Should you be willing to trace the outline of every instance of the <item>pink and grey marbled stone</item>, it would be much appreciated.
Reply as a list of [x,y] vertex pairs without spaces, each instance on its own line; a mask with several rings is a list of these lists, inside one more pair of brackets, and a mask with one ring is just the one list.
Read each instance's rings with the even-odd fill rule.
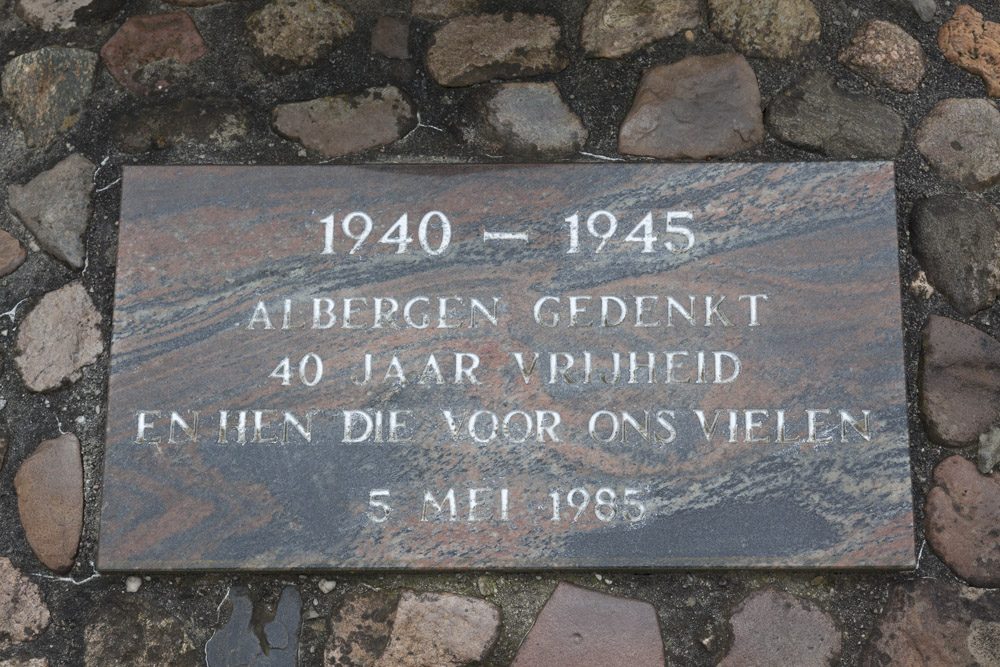
[[[101,570],[300,569],[691,567],[907,568],[914,559],[892,164],[883,163],[808,164],[268,167],[125,167],[120,230],[99,560]],[[548,295],[568,295],[686,295],[722,295],[734,326],[676,323],[675,327],[545,327],[530,317],[537,298]],[[429,329],[383,327],[282,330],[281,303],[290,298],[289,328],[312,321],[312,298],[368,298],[351,321],[361,324],[376,298],[454,297],[500,300],[497,325],[438,329],[436,300]],[[559,440],[515,442],[519,434],[482,444],[450,435],[441,409],[468,416],[472,411],[548,410],[560,412]],[[733,383],[664,384],[663,350],[735,350],[744,373]],[[670,442],[642,438],[634,429],[609,444],[588,437],[588,418],[600,409],[637,414],[673,409],[677,436]],[[581,366],[585,349],[594,355],[595,371],[610,373],[609,352],[658,351],[657,383],[585,384]],[[344,409],[407,410],[404,442],[343,442]],[[767,442],[728,441],[726,412],[708,441],[691,410],[768,409]],[[281,413],[261,413],[268,426],[254,443],[252,413],[244,443],[237,444],[237,412],[287,409],[302,421],[314,409],[309,443],[292,427],[287,444],[267,442]],[[575,522],[565,497],[572,488],[612,489],[619,500],[612,521],[597,520],[594,499]],[[428,255],[416,240],[420,218],[432,210],[448,214],[451,243],[440,255]],[[598,254],[584,220],[602,208],[619,217],[619,231]],[[373,217],[372,237],[353,255],[339,223],[353,210]],[[576,353],[575,384],[548,384],[550,352]],[[688,210],[697,243],[690,251],[674,254],[687,240],[664,229],[666,212]],[[806,408],[829,409],[831,443],[806,442]],[[649,254],[624,238],[649,210],[655,212],[657,241]],[[403,254],[378,240],[405,212],[414,240]],[[456,351],[479,355],[478,384],[453,384]],[[870,440],[835,421],[840,410],[871,410]],[[309,352],[323,358],[324,375],[312,388],[302,384],[296,368]],[[392,354],[397,354],[410,379],[405,386],[381,380]],[[511,356],[539,352],[536,375],[526,384]],[[754,328],[738,295],[768,293]],[[416,382],[430,354],[437,355],[446,382]],[[247,328],[261,300],[269,307],[275,329]],[[581,214],[580,253],[569,253],[569,215]],[[376,379],[357,386],[365,351],[374,355]],[[169,430],[172,410],[191,427],[199,411],[198,434]],[[777,409],[788,410],[787,443],[775,443]],[[529,240],[484,241],[484,232],[525,232]],[[323,254],[327,215],[337,222],[331,254]],[[271,374],[286,355],[292,364],[289,385]],[[637,489],[646,511],[625,503],[624,489]],[[435,250],[443,238],[435,218],[426,245]],[[478,491],[477,520],[469,522],[469,488]],[[228,410],[228,435],[219,443],[219,410]],[[137,443],[139,411],[149,411],[149,426]],[[552,521],[552,491],[561,498],[560,521]],[[455,491],[456,517],[451,521],[444,496]],[[424,502],[426,492],[445,503],[440,513]],[[508,489],[508,517],[502,518],[499,490]],[[444,322],[463,316],[451,301]],[[386,521],[380,508],[371,499],[393,507]]]

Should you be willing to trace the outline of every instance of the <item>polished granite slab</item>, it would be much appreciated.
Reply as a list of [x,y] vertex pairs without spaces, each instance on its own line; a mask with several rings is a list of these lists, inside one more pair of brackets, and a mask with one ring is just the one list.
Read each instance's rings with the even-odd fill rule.
[[915,565],[893,175],[891,163],[644,164],[303,166],[299,167],[127,167],[124,172],[98,565],[103,570],[529,569],[550,568],[815,568],[906,569]]

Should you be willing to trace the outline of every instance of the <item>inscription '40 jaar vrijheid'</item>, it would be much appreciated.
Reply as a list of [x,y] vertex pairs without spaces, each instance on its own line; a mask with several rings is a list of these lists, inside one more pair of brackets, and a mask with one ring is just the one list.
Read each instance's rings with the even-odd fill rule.
[[691,567],[907,567],[914,557],[892,165],[872,163],[649,165],[401,165],[314,167],[130,167],[123,175],[99,564],[105,570]]

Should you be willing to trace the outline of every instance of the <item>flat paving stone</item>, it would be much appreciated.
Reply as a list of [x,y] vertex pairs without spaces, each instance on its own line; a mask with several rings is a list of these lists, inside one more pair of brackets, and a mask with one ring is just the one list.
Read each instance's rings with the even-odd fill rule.
[[860,663],[863,667],[883,667],[887,665],[942,666],[963,665],[994,666],[1000,663],[1000,591],[971,589],[959,584],[927,578],[921,578],[893,585],[885,612],[877,624],[861,656]]
[[400,59],[407,59],[409,55],[408,39],[409,31],[409,20],[384,16],[378,19],[372,31],[372,52],[389,58]]
[[165,91],[171,82],[156,75],[147,77],[144,69],[167,59],[177,65],[189,64],[208,53],[209,49],[190,16],[182,11],[172,13],[134,16],[125,21],[101,49],[101,57],[112,76],[120,85],[136,94],[146,94]]
[[91,199],[95,166],[81,154],[73,154],[61,161],[51,169],[40,174],[23,186],[15,185],[8,186],[8,203],[15,215],[34,236],[45,251],[73,268],[79,269],[83,267],[86,259],[85,234],[91,215]]
[[926,65],[926,57],[920,44],[900,27],[887,21],[871,20],[861,25],[846,46],[839,51],[838,61],[844,66],[865,78],[874,85],[885,87],[900,93],[916,93],[924,76]]
[[128,153],[139,153],[169,149],[175,146],[198,146],[223,150],[231,150],[244,145],[248,135],[251,120],[241,104],[234,100],[200,99],[188,98],[177,103],[149,108],[123,117],[115,131],[115,143]]
[[39,30],[48,31],[72,28],[85,22],[108,19],[118,12],[124,4],[124,0],[17,0],[14,8],[17,15],[23,20]]
[[484,139],[493,146],[491,151],[533,157],[563,155],[579,151],[587,141],[588,133],[581,120],[568,106],[554,83],[512,82],[497,85],[488,95],[484,103],[484,128],[482,132]]
[[994,588],[1000,586],[1000,540],[997,535],[1000,524],[1000,476],[980,474],[974,463],[960,456],[951,456],[937,465],[933,474],[934,487],[928,493],[925,506],[925,533],[928,542],[938,556],[955,574],[974,586]]
[[41,442],[34,451],[22,464],[14,480],[17,497],[19,515],[29,544],[43,565],[56,572],[65,574],[72,568],[82,532],[84,503],[82,461],[79,441],[74,434],[65,434],[57,438]]
[[1000,24],[984,20],[983,15],[967,4],[958,4],[952,17],[941,25],[936,41],[945,59],[982,78],[989,96],[1000,97]]
[[977,442],[979,435],[988,431],[1000,418],[1000,342],[971,326],[942,316],[931,315],[923,330],[918,399],[920,410],[932,442],[943,446],[961,448]]
[[34,148],[47,146],[62,132],[72,127],[92,90],[98,57],[89,51],[73,48],[45,47],[16,57],[5,65],[0,82],[4,99],[10,107],[24,134],[27,146]]
[[600,57],[614,58],[626,55],[658,40],[670,37],[686,29],[697,28],[701,22],[700,0],[650,0],[646,2],[636,2],[632,0],[591,0],[583,16],[581,31],[581,42],[588,54]]
[[923,120],[916,133],[914,139],[917,149],[941,178],[957,183],[970,190],[981,191],[993,186],[1000,180],[1000,112],[991,101],[979,98],[948,98],[937,103]]
[[130,667],[196,667],[204,664],[204,657],[196,647],[185,629],[185,623],[161,607],[138,598],[133,597],[128,599],[117,599],[98,605],[95,613],[83,632],[85,665],[89,666],[110,665],[126,665]]
[[388,646],[400,596],[383,590],[349,594],[329,617],[328,637],[324,651],[324,667],[366,667],[375,663]]
[[833,618],[812,601],[772,589],[765,589],[752,594],[739,605],[729,620],[733,633],[733,645],[718,667],[738,667],[748,665],[794,665],[798,667],[817,667],[835,664],[841,650],[842,636]]
[[[27,256],[27,252],[18,239],[6,231],[0,230],[0,277],[8,275],[16,270],[25,260]],[[2,457],[0,457],[0,463],[2,463]]]
[[833,75],[820,71],[814,71],[806,74],[776,96],[767,109],[767,125],[771,133],[782,142],[839,159],[875,158],[892,159],[902,147],[906,129],[903,119],[889,107],[868,97],[847,92],[838,88]]
[[46,391],[77,380],[82,376],[81,368],[94,362],[103,349],[100,327],[101,318],[81,282],[74,282],[56,290],[45,294],[21,324],[17,340],[18,354],[15,361],[27,387],[33,391]]
[[477,11],[479,4],[479,0],[412,0],[411,9],[411,15],[415,18],[431,20],[449,20],[465,14]]
[[355,29],[355,21],[351,14],[339,4],[322,0],[275,0],[247,17],[246,27],[250,45],[268,69],[281,73],[296,69],[309,67],[327,59],[332,49]]
[[548,600],[524,639],[512,664],[515,667],[534,667],[541,664],[550,667],[602,667],[608,665],[631,665],[649,667],[665,664],[659,624],[655,608],[647,602],[615,596],[561,582]]
[[432,35],[426,58],[427,70],[438,84],[450,87],[471,85],[495,79],[511,79],[561,71],[567,66],[568,60],[560,47],[561,31],[558,22],[550,16],[511,13],[503,14],[462,16],[447,23]]
[[389,643],[385,651],[375,663],[375,667],[421,667],[427,665],[454,667],[482,662],[499,636],[501,616],[496,607],[489,602],[475,598],[445,593],[415,593],[405,590],[401,595],[397,606]]
[[933,286],[940,291],[961,315],[968,316],[991,307],[1000,291],[1000,210],[979,195],[966,193],[954,195],[937,195],[919,200],[912,211],[910,225],[910,239],[913,250]]
[[272,618],[268,620],[260,613],[255,615],[253,598],[245,587],[233,587],[228,596],[232,604],[232,611],[228,622],[210,638],[205,648],[205,657],[208,667],[229,667],[237,665],[266,665],[270,667],[293,667],[297,664],[298,638],[301,622],[302,599],[297,589],[288,585],[283,589]]
[[0,557],[0,651],[37,638],[49,626],[50,614],[38,586],[13,565],[7,557]]
[[746,55],[783,60],[789,60],[801,56],[808,45],[819,39],[821,27],[819,15],[810,0],[708,0],[711,30]]
[[721,54],[712,56],[689,56],[676,63],[653,67],[643,74],[632,105],[619,131],[618,152],[666,159],[687,158],[699,159],[728,156],[761,143],[765,135],[760,104],[760,94],[755,74],[743,56],[736,54]]
[[417,114],[415,104],[403,91],[393,86],[385,86],[354,94],[348,94],[280,105],[274,110],[273,127],[277,133],[329,158],[363,151],[373,147],[389,144],[403,137],[417,125]]

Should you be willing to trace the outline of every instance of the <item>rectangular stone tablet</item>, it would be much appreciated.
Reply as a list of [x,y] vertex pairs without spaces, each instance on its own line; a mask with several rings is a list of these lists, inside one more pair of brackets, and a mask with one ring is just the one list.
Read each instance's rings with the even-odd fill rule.
[[887,163],[729,164],[643,164],[124,168],[98,566],[103,570],[593,568],[912,568],[914,551],[893,170]]

